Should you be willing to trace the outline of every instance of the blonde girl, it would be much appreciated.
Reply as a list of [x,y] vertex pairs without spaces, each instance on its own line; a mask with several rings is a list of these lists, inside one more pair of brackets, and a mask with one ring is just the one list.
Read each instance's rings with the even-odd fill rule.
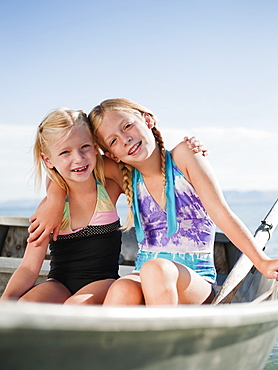
[[118,164],[121,169],[121,174],[116,168],[111,166],[108,176],[122,186],[127,198],[129,213],[126,228],[130,228],[134,221],[139,248],[134,273],[123,277],[115,282],[108,291],[104,304],[139,304],[144,302],[149,305],[154,304],[199,304],[212,302],[216,275],[213,260],[213,248],[215,229],[215,224],[224,232],[237,247],[251,259],[256,267],[268,278],[277,278],[278,260],[271,260],[257,248],[256,241],[248,230],[229,208],[223,196],[213,171],[206,158],[199,154],[194,154],[185,143],[180,143],[171,153],[166,150],[160,133],[156,126],[156,118],[150,110],[132,101],[125,99],[109,99],[94,108],[89,115],[94,137],[106,156]]
[[[49,237],[36,247],[28,242],[24,257],[20,266],[12,276],[1,299],[11,299],[41,302],[81,304],[102,304],[109,287],[118,277],[118,263],[121,241],[121,233],[119,229],[119,219],[115,207],[116,202],[121,191],[120,187],[111,180],[104,181],[102,158],[92,136],[87,116],[81,111],[76,111],[65,109],[57,109],[48,114],[38,128],[34,148],[34,156],[37,179],[41,180],[43,167],[50,179],[62,189],[62,200],[64,211],[63,221],[56,242],[50,237],[51,266],[48,278],[45,282],[35,285],[36,281],[44,259],[49,242]],[[51,212],[55,214],[55,207]]]

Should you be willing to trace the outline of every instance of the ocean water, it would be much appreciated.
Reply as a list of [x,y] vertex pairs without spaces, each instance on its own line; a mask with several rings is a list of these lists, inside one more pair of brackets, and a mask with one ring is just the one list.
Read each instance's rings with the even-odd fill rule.
[[[274,198],[273,202],[257,202],[243,202],[229,203],[230,207],[245,224],[253,234],[267,214],[272,206],[275,200]],[[34,207],[24,208],[17,208],[13,207],[7,208],[0,208],[0,216],[7,216],[30,217],[34,213],[35,209]],[[266,253],[272,258],[278,258],[278,226],[273,234],[271,240],[267,244]],[[267,362],[263,370],[278,369],[278,338],[277,340]],[[122,223],[124,223],[127,214],[127,210],[126,205],[120,204],[118,208],[119,215],[121,219]]]

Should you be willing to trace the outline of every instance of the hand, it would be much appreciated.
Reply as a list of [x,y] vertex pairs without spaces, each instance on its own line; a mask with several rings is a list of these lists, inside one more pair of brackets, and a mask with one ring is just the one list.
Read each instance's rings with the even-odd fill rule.
[[270,259],[268,260],[264,260],[260,265],[258,268],[258,269],[266,278],[271,279],[278,279],[278,259]]
[[208,155],[209,153],[204,144],[197,138],[193,136],[194,137],[189,138],[186,136],[185,138],[184,136],[184,141],[185,141],[189,149],[190,149],[194,152],[197,153],[201,152],[204,157]]
[[47,238],[49,238],[49,235],[53,232],[52,238],[54,241],[57,240],[57,237],[59,233],[61,222],[57,225],[57,223],[53,222],[53,218],[51,218],[51,223],[47,222],[46,224],[39,216],[38,217],[36,212],[31,216],[29,220],[31,224],[28,229],[29,234],[30,233],[29,237],[26,241],[30,244],[33,244],[33,246],[38,246]]
[[38,246],[53,232],[52,239],[56,240],[59,232],[62,219],[63,209],[64,203],[58,206],[57,202],[55,207],[45,198],[39,206],[34,214],[30,218],[29,220],[31,224],[28,229],[30,235],[27,241],[34,246]]

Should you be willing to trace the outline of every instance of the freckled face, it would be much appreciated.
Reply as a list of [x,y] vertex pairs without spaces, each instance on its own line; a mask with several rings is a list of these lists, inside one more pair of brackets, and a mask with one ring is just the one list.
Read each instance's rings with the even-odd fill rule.
[[63,140],[64,137],[58,136],[56,141],[52,145],[50,149],[51,153],[49,157],[42,154],[42,156],[46,164],[50,168],[55,168],[66,181],[77,181],[82,182],[89,179],[96,164],[96,157],[97,151],[96,146],[92,139],[90,132],[85,126],[82,126],[73,132]]
[[156,146],[155,140],[151,129],[154,125],[152,123],[148,123],[142,115],[142,118],[136,115],[122,111],[113,111],[105,113],[101,124],[97,132],[98,138],[111,154],[113,155],[115,160],[124,162],[133,165],[138,161],[140,162],[145,159],[149,158],[153,152]]

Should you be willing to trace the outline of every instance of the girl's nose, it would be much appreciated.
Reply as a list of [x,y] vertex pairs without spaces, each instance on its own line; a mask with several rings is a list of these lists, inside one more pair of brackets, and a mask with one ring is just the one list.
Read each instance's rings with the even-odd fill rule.
[[132,140],[132,137],[130,136],[126,136],[124,139],[124,143],[125,145],[129,144]]
[[79,162],[79,161],[83,160],[84,156],[82,152],[82,151],[79,150],[75,152],[74,155],[74,160],[75,162]]

